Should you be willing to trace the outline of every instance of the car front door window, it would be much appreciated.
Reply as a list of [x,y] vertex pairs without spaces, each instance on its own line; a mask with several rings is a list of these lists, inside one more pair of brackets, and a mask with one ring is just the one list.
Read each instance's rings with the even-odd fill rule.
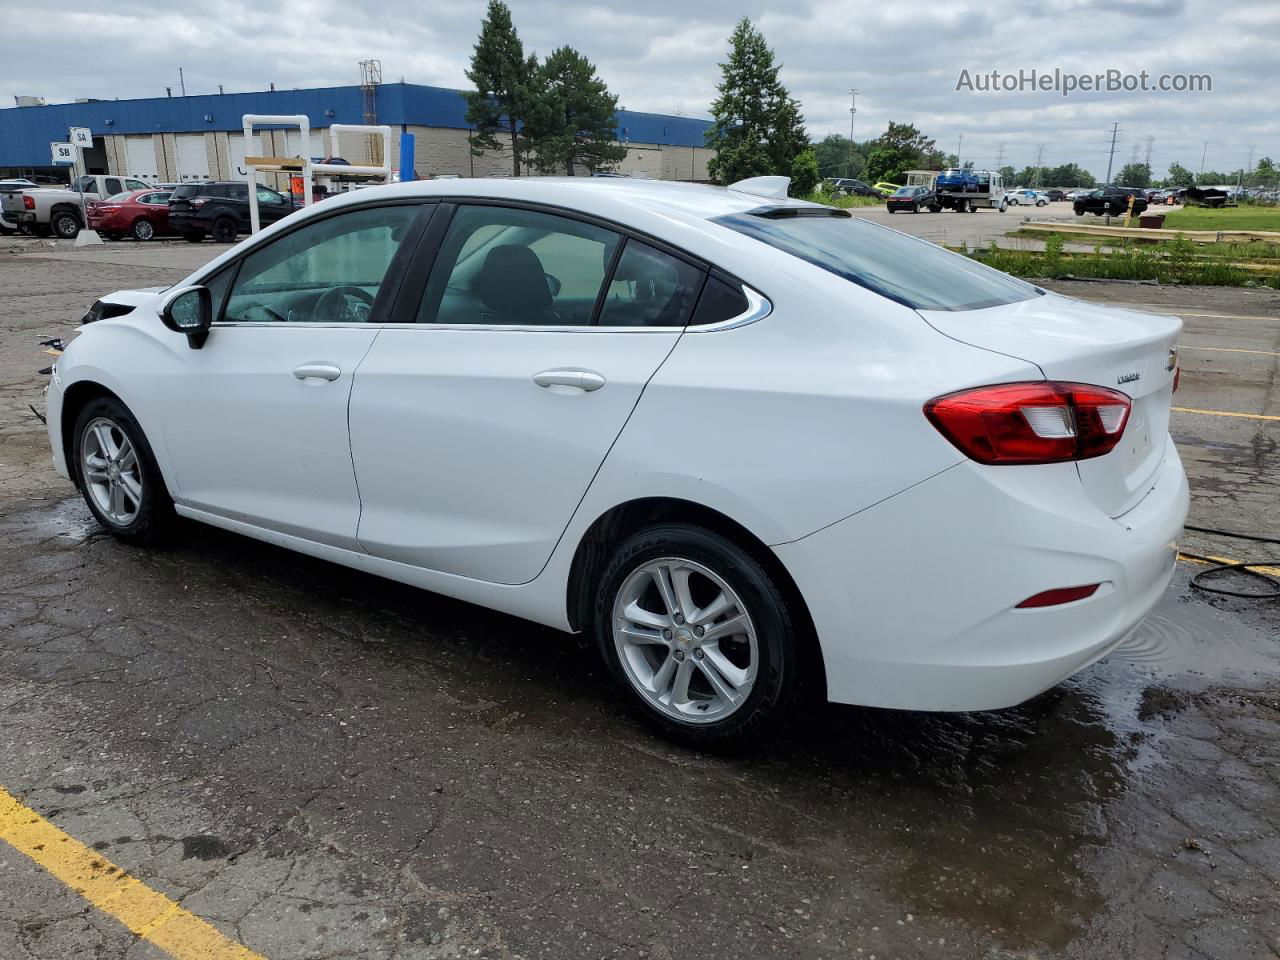
[[325,218],[295,230],[254,250],[243,260],[226,300],[223,322],[246,323],[366,323],[371,319],[373,307],[395,253],[420,207],[413,204],[362,209]]

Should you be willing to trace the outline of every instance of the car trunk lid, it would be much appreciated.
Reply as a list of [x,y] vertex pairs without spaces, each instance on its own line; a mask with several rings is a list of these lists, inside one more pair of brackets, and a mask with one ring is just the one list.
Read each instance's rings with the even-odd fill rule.
[[1183,324],[1177,317],[1153,315],[1117,307],[1086,303],[1050,293],[1015,303],[969,311],[919,311],[926,321],[941,333],[958,341],[1037,364],[1048,380],[1086,383],[1122,391],[1132,399],[1132,411],[1119,445],[1106,456],[1079,461],[1076,465],[1087,494],[1100,509],[1114,517],[1129,511],[1149,491],[1165,453],[1176,359],[1176,340]]

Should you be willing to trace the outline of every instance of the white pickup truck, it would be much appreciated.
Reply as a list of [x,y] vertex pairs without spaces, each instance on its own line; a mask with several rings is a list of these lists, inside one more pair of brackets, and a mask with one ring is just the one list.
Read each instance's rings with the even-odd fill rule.
[[0,208],[3,212],[3,219],[15,223],[22,232],[43,236],[52,233],[60,238],[73,239],[84,225],[84,212],[89,202],[137,189],[148,189],[151,185],[137,179],[110,175],[86,175],[78,178],[67,188],[29,188],[0,194]]

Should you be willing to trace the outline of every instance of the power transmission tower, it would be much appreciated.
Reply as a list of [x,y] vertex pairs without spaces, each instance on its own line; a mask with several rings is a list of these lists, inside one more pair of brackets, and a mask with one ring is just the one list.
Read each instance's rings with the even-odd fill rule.
[[1033,186],[1037,188],[1041,185],[1045,148],[1045,144],[1037,144],[1035,156],[1033,180]]
[[[372,59],[359,62],[361,74],[361,85],[363,108],[363,123],[369,125],[377,124],[377,105],[376,96],[377,86],[382,83],[382,66],[380,60]],[[370,161],[371,165],[380,165],[382,161],[381,151],[382,139],[374,134],[368,137]]]
[[1151,158],[1153,147],[1154,137],[1150,135],[1146,138],[1146,143],[1144,163],[1150,172]]
[[1004,165],[1004,158],[1006,143],[1002,142],[998,147],[996,162],[996,166],[997,170],[1001,169]]
[[1104,185],[1111,186],[1111,177],[1118,134],[1118,121],[1113,126],[1106,179]]
[[1198,185],[1203,175],[1205,159],[1207,152],[1208,141],[1204,141],[1203,144],[1201,164],[1200,163],[1199,173],[1197,177],[1197,183]]

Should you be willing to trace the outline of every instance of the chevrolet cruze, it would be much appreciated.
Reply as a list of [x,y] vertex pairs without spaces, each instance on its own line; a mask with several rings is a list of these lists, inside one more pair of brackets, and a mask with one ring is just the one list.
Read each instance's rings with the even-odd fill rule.
[[1106,654],[1133,630],[1167,587],[1189,499],[1184,472],[1167,433],[1180,321],[1064,298],[843,211],[785,199],[785,181],[767,177],[725,188],[604,178],[414,182],[352,193],[296,213],[231,249],[171,289],[116,292],[96,302],[56,367],[48,395],[48,426],[56,468],[78,486],[97,520],[120,539],[147,544],[183,517],[593,638],[625,696],[665,731],[693,741],[751,736],[800,699],[928,710],[998,709],[1031,698]]

